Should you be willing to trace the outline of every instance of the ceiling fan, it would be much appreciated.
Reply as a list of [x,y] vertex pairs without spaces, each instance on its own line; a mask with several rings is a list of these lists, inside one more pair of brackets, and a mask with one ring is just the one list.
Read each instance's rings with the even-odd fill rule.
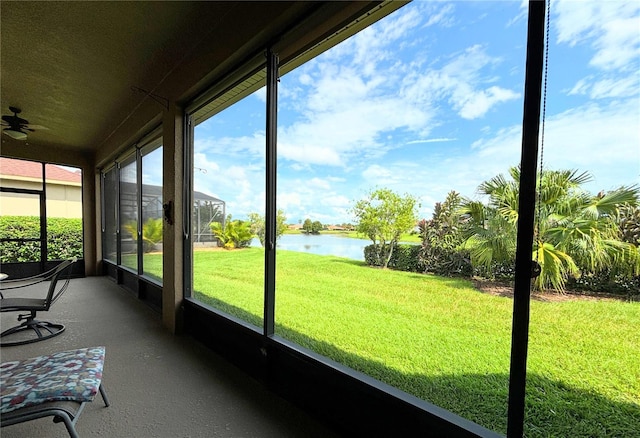
[[2,115],[2,126],[6,126],[2,132],[12,138],[18,140],[27,140],[27,132],[33,132],[37,130],[46,130],[46,127],[38,125],[32,125],[26,120],[17,115],[21,113],[21,109],[10,105],[9,110],[15,114],[11,115]]

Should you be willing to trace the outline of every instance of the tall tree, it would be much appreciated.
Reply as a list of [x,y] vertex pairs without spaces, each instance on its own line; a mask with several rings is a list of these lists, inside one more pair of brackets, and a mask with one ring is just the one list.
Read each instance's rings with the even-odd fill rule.
[[[581,271],[595,273],[614,265],[630,266],[631,270],[638,270],[638,251],[633,245],[621,240],[618,222],[621,207],[625,205],[637,206],[640,188],[636,186],[624,187],[594,196],[585,191],[581,186],[593,179],[587,172],[579,173],[575,170],[548,170],[539,175],[538,205],[533,250],[533,258],[541,265],[541,272],[534,283],[540,290],[549,287],[562,291],[569,276],[579,276]],[[475,201],[465,201],[462,210],[472,225],[470,234],[464,245],[471,253],[472,263],[491,269],[492,262],[509,262],[515,259],[515,240],[518,216],[519,183],[520,173],[518,168],[512,167],[510,171],[511,180],[499,175],[483,183],[478,188],[479,193],[488,197],[488,204],[484,205]]]
[[386,188],[372,190],[365,199],[357,201],[351,211],[357,220],[356,231],[366,236],[376,245],[378,261],[386,269],[396,246],[402,233],[409,232],[417,223],[417,209],[419,205],[416,198],[408,194],[402,196]]
[[306,218],[302,226],[302,230],[306,233],[308,234],[312,232],[313,230],[313,222],[310,220],[312,219]]
[[[249,218],[251,225],[251,230],[258,238],[262,247],[266,246],[265,245],[266,230],[265,223],[265,216],[254,212],[249,214]],[[286,222],[287,219],[283,210],[278,209],[276,217],[276,242],[288,228]]]
[[431,220],[422,219],[418,224],[422,244],[420,259],[425,271],[431,272],[442,275],[463,274],[471,274],[471,268],[466,251],[462,251],[459,247],[464,241],[464,231],[466,227],[466,221],[462,220],[460,213],[460,208],[462,204],[462,198],[458,192],[450,191],[444,202],[435,204]]

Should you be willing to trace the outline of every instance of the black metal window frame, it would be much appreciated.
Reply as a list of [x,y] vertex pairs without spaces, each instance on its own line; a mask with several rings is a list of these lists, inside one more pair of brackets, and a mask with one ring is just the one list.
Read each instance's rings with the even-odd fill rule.
[[108,189],[115,189],[115,207],[114,215],[115,219],[116,257],[115,264],[120,265],[119,231],[120,233],[119,214],[119,194],[120,184],[116,183],[114,187],[107,188],[106,183],[108,172],[114,172],[114,178],[116,182],[119,182],[119,164],[116,162],[111,166],[101,170],[101,185],[100,189],[101,195],[101,222],[102,260],[113,262],[107,258],[106,248],[107,218],[106,191]]
[[[105,242],[106,226],[106,199],[105,192],[106,186],[105,182],[107,173],[111,171],[115,171],[116,188],[116,208],[115,215],[116,221],[117,257],[116,266],[139,276],[144,276],[142,257],[143,251],[143,243],[140,237],[142,233],[142,222],[144,202],[143,183],[142,179],[143,173],[143,157],[163,146],[161,140],[162,136],[161,128],[157,128],[133,146],[133,150],[130,149],[118,158],[112,165],[101,170],[101,207],[102,211],[101,220],[102,241]],[[136,240],[137,258],[137,264],[135,269],[122,265],[122,226],[120,214],[122,197],[122,189],[121,172],[124,162],[128,165],[135,163],[136,173],[135,191],[136,213],[138,218],[136,231],[139,236]],[[154,282],[161,286],[161,282],[154,278],[146,276],[149,281]],[[104,252],[105,246],[103,243],[103,260],[107,260]]]
[[136,250],[136,267],[134,268],[124,265],[122,261],[124,236],[122,219],[124,195],[122,178],[123,174],[123,168],[134,164],[136,172],[135,193],[135,197],[130,199],[130,202],[135,202],[135,210],[137,218],[139,218],[140,200],[140,154],[137,145],[134,145],[134,150],[125,154],[121,159],[117,160],[117,177],[118,195],[117,199],[118,211],[117,221],[118,251],[117,259],[119,268],[139,277],[141,268],[140,253],[140,221],[137,219],[136,240],[135,246]]
[[[40,236],[37,238],[12,238],[0,236],[0,242],[16,242],[20,243],[27,242],[40,242],[40,259],[36,262],[39,266],[39,272],[43,272],[47,270],[49,262],[48,257],[48,241],[47,218],[47,185],[46,166],[54,164],[46,162],[29,160],[23,160],[39,164],[41,165],[41,179],[42,189],[26,189],[10,187],[4,187],[0,186],[0,193],[10,193],[26,195],[33,195],[39,197],[39,208]],[[84,229],[84,220],[82,220],[83,227]],[[81,183],[81,194],[83,190]],[[83,254],[84,252],[84,241],[83,243]]]
[[27,195],[33,195],[38,196],[39,200],[40,222],[40,238],[14,238],[0,237],[0,242],[16,242],[20,243],[29,242],[40,242],[40,260],[39,260],[41,272],[44,272],[46,263],[48,258],[47,251],[47,245],[46,208],[46,184],[44,181],[44,163],[41,163],[43,171],[43,186],[42,190],[32,189],[24,189],[4,187],[0,187],[0,193],[11,193]]

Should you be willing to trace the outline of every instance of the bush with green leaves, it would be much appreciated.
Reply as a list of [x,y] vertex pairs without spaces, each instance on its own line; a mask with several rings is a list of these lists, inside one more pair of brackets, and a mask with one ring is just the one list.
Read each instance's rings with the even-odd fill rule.
[[604,292],[612,294],[632,296],[640,293],[640,276],[630,277],[627,275],[613,273],[611,269],[606,269],[597,273],[592,273],[584,272],[579,278],[570,278],[566,285],[571,289],[580,291],[593,292]]
[[251,229],[251,223],[247,221],[237,220],[232,220],[232,216],[228,215],[224,224],[217,222],[211,223],[211,228],[212,232],[222,245],[226,249],[242,248],[250,246],[251,240],[253,239],[254,235]]
[[[83,243],[82,220],[78,218],[47,218],[47,260],[60,260],[74,257],[83,258]],[[36,216],[0,216],[0,235],[4,238],[24,239],[40,237],[40,218]],[[31,262],[40,261],[40,242],[33,241],[25,242],[0,242],[0,263]]]
[[421,249],[420,245],[402,244],[398,244],[394,251],[390,265],[392,269],[410,272],[424,272],[424,266],[421,261],[419,256]]
[[[161,218],[150,218],[142,225],[143,253],[151,252],[155,248],[155,245],[163,240],[163,222]],[[137,221],[131,221],[124,225],[124,229],[131,235],[133,241],[137,241]]]
[[462,204],[462,198],[456,191],[450,191],[443,203],[436,203],[431,220],[422,219],[418,224],[419,232],[422,239],[422,248],[419,255],[420,261],[426,272],[447,276],[470,276],[473,272],[468,251],[462,249],[461,246],[465,239],[466,223],[462,218],[459,211]]
[[[568,280],[578,278],[582,274],[596,275],[614,266],[617,270],[613,274],[626,275],[629,279],[640,274],[640,253],[634,243],[622,240],[622,231],[619,219],[627,208],[634,208],[639,205],[640,186],[623,186],[615,190],[592,195],[582,187],[593,178],[587,171],[580,173],[576,170],[546,170],[538,176],[538,204],[536,208],[536,226],[532,251],[532,255],[541,267],[541,272],[534,282],[537,289],[552,289],[563,291]],[[509,170],[510,178],[498,175],[482,183],[477,191],[488,197],[488,205],[469,200],[463,203],[462,210],[470,225],[468,238],[462,246],[470,252],[474,267],[482,266],[490,272],[494,262],[513,262],[515,258],[520,180],[520,169],[514,166]]]
[[[387,267],[391,269],[412,272],[424,272],[424,267],[421,263],[419,255],[421,250],[420,245],[404,244],[397,244],[392,252],[392,256],[388,263]],[[369,266],[384,267],[383,261],[379,257],[379,253],[385,253],[389,250],[379,248],[377,244],[365,246],[364,251],[365,261]]]

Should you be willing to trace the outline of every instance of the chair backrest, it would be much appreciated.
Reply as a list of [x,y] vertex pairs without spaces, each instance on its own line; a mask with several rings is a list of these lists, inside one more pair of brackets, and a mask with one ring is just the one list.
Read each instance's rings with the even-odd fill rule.
[[[61,262],[54,270],[50,283],[46,299],[44,305],[44,310],[49,310],[50,306],[67,290],[71,276],[71,267],[77,260],[76,256],[74,258]],[[64,276],[64,281],[60,283],[60,279]]]
[[31,276],[12,279],[11,278],[0,281],[0,291],[13,289],[17,289],[34,285],[46,281],[51,280],[56,273],[65,267],[60,265],[69,261],[73,262],[77,261],[77,256],[64,261],[49,270],[48,271]]

